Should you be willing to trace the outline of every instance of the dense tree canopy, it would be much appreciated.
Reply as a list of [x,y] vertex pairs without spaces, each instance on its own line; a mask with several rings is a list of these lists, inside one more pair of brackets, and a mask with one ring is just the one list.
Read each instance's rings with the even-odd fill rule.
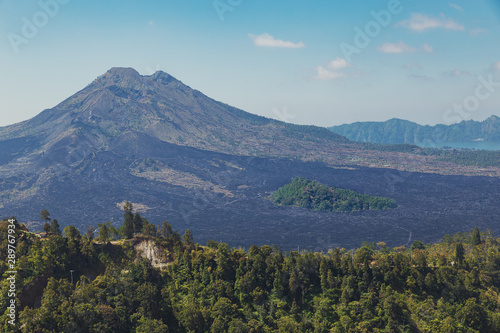
[[[210,241],[206,247],[194,243],[191,232],[185,231],[183,238],[166,221],[154,236],[137,235],[133,240],[121,240],[110,243],[95,242],[66,228],[64,236],[53,234],[42,240],[17,224],[17,253],[19,321],[16,327],[19,332],[291,332],[500,332],[500,240],[487,233],[481,233],[481,243],[472,245],[472,233],[449,236],[440,244],[390,249],[382,242],[352,251],[336,248],[327,253],[295,252],[284,253],[270,246],[252,246],[248,251],[230,248],[227,244]],[[132,245],[144,239],[152,240],[165,255],[168,265],[154,268]],[[6,231],[8,222],[0,223],[0,254],[6,258]],[[6,310],[8,298],[6,281],[2,280],[0,306]],[[12,331],[3,313],[0,331]],[[0,272],[4,274],[8,267],[2,262]],[[71,284],[70,270],[75,276]]]
[[319,211],[341,211],[378,210],[383,210],[397,207],[395,200],[381,197],[365,195],[350,190],[335,188],[331,188],[318,182],[303,178],[299,177],[293,179],[290,183],[280,188],[271,195],[270,200],[276,204],[286,206],[297,206],[311,209]]

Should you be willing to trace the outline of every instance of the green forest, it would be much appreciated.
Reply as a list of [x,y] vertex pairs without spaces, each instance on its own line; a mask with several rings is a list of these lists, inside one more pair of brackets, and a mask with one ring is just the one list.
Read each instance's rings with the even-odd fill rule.
[[319,182],[300,177],[296,177],[290,182],[271,194],[270,199],[274,204],[285,206],[296,206],[310,209],[318,211],[333,212],[331,211],[346,212],[366,210],[384,210],[398,207],[395,200],[387,198],[362,194],[347,189],[331,188]]
[[[41,216],[47,220],[47,235],[31,234],[26,227],[15,222],[18,318],[15,327],[8,323],[7,310],[2,316],[2,332],[242,332],[500,332],[500,238],[496,238],[489,232],[480,232],[476,227],[472,232],[445,236],[440,243],[431,245],[416,241],[409,247],[388,247],[385,242],[365,243],[357,250],[331,249],[326,253],[304,252],[283,252],[272,246],[252,246],[247,250],[212,241],[203,246],[195,243],[189,229],[182,236],[165,221],[161,227],[154,226],[135,213],[130,223],[131,210],[125,212],[123,225],[113,234],[102,224],[96,235],[91,227],[84,234],[70,225],[61,232],[58,225],[45,210]],[[149,242],[153,244],[164,264],[154,266],[135,246]],[[1,258],[7,258],[8,221],[4,220],[0,225]],[[1,307],[7,309],[7,265],[3,261],[0,268],[3,277]],[[128,223],[139,228],[126,236]],[[133,223],[135,216],[143,222],[141,227]]]

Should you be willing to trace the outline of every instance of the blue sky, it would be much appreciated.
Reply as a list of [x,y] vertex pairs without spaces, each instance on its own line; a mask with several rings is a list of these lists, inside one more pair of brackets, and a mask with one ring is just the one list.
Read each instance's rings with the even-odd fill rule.
[[327,126],[358,121],[380,121],[398,117],[424,124],[447,123],[470,119],[481,120],[493,114],[500,115],[500,1],[482,0],[431,1],[427,0],[350,1],[188,0],[108,0],[104,1],[86,0],[0,0],[0,127],[30,118],[43,110],[52,107],[81,89],[111,67],[133,67],[145,76],[161,69],[211,97],[253,113],[294,123]]

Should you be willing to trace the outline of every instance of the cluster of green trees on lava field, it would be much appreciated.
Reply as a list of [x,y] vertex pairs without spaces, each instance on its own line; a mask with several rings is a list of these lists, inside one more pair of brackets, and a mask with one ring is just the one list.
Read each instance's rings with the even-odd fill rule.
[[362,194],[350,190],[337,188],[332,188],[313,180],[300,177],[296,177],[289,183],[280,188],[270,196],[270,200],[277,205],[290,206],[296,206],[321,211],[338,211],[345,212],[365,210],[384,210],[398,207],[395,200],[387,198]]
[[[17,299],[19,320],[15,328],[8,325],[6,314],[2,314],[2,331],[35,332],[329,332],[500,332],[500,239],[487,232],[473,232],[444,237],[442,242],[430,246],[417,241],[409,248],[402,247],[390,248],[384,243],[365,243],[358,250],[332,249],[326,253],[302,252],[283,252],[271,246],[253,246],[248,249],[230,248],[227,244],[210,241],[204,246],[195,243],[189,230],[182,237],[165,221],[161,227],[147,230],[147,235],[134,231],[131,239],[112,240],[95,237],[90,230],[83,235],[75,228],[66,228],[64,233],[51,232],[44,238],[29,232],[25,226],[17,224]],[[156,253],[163,258],[163,264],[154,266],[136,247],[144,242],[154,245]],[[7,221],[0,224],[0,255],[6,259]],[[6,280],[2,278],[0,308],[7,309]],[[4,277],[8,266],[2,261],[0,271]]]

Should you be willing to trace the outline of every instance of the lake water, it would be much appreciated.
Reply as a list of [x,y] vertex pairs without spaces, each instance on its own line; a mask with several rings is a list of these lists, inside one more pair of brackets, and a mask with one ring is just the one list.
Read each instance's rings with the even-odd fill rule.
[[480,141],[476,142],[459,142],[435,143],[421,143],[417,146],[428,148],[441,148],[447,146],[447,147],[460,148],[476,149],[496,151],[494,150],[500,150],[500,142],[495,142]]

